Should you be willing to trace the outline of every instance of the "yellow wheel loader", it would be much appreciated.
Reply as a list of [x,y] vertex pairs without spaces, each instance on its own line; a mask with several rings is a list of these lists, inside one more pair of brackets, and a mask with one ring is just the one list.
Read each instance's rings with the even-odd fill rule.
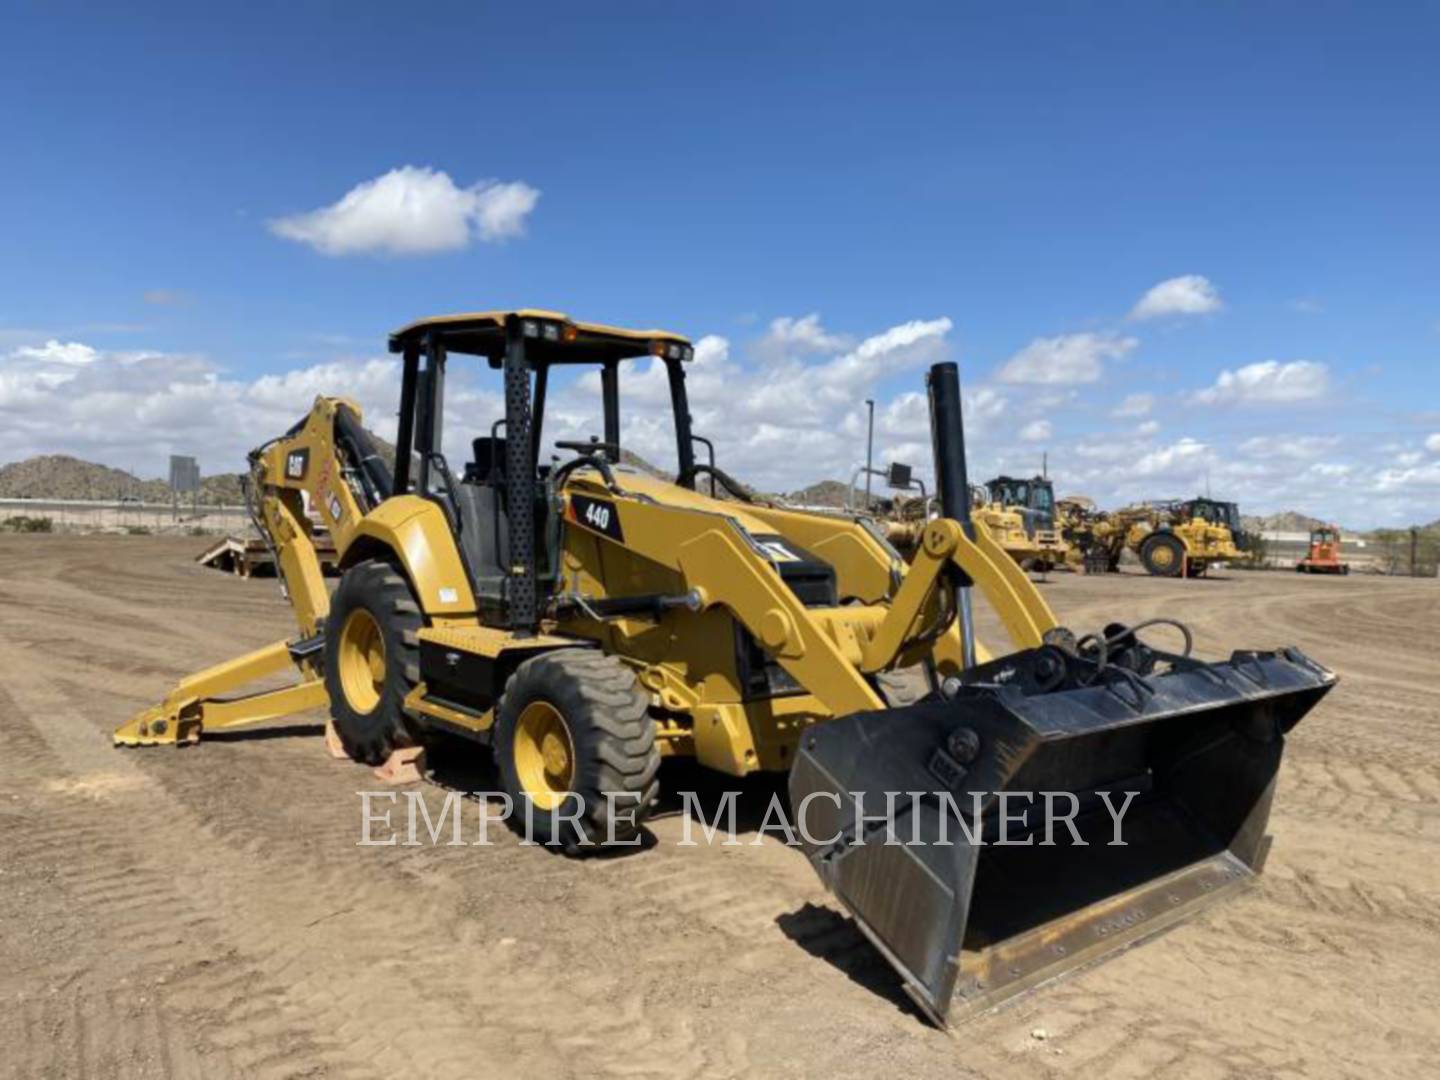
[[1037,476],[1027,479],[1001,475],[987,482],[983,489],[977,488],[977,515],[986,523],[995,539],[1022,567],[1043,573],[1067,562],[1069,546],[1057,525],[1053,485],[1048,478]]
[[1148,573],[1154,576],[1202,576],[1213,563],[1236,561],[1245,557],[1235,544],[1229,525],[1207,518],[1196,506],[1196,502],[1154,503],[1115,512],[1116,532],[1122,536],[1124,545],[1134,552]]
[[[940,363],[929,376],[940,507],[909,566],[867,520],[806,513],[758,502],[716,465],[697,463],[684,374],[693,349],[683,336],[582,323],[550,311],[524,310],[426,318],[394,333],[389,348],[403,358],[395,465],[383,463],[353,402],[323,396],[296,427],[250,455],[255,519],[273,547],[298,624],[297,635],[189,678],[114,733],[118,744],[172,744],[325,706],[348,753],[367,764],[445,731],[494,756],[506,794],[536,812],[536,836],[579,854],[600,841],[634,837],[654,801],[662,758],[683,755],[730,776],[785,769],[805,855],[936,1023],[987,1005],[1166,927],[1256,874],[1264,861],[1266,823],[1285,734],[1330,688],[1335,676],[1295,651],[1241,652],[1219,664],[1160,649],[1119,624],[1079,638],[1062,628],[1016,564],[969,518],[957,367]],[[672,483],[621,464],[620,378],[637,357],[668,379],[680,472]],[[440,449],[446,369],[463,357],[499,371],[505,411],[475,437],[458,476]],[[552,372],[573,366],[598,369],[604,431],[589,441],[555,443],[567,458],[544,464],[543,415]],[[1068,793],[1075,807],[1055,846],[1033,844],[1041,823],[1007,798],[1016,791]],[[1012,647],[995,657],[974,640],[971,599],[977,590],[998,616]],[[900,668],[920,668],[930,692],[917,704],[888,708],[881,679]],[[318,525],[332,536],[343,576],[329,596],[313,546]],[[1125,792],[1127,846],[1110,846],[1111,819],[1101,802]],[[290,686],[241,694],[246,681],[290,669],[298,676]],[[734,496],[719,500],[698,490],[703,475]]]

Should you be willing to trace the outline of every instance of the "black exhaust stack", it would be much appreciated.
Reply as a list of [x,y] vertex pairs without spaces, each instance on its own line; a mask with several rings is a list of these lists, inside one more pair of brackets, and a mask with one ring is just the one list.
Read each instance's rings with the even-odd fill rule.
[[935,466],[937,491],[943,516],[960,522],[968,535],[973,536],[970,515],[970,500],[958,366],[955,362],[942,362],[932,366],[927,377],[931,417],[932,442]]

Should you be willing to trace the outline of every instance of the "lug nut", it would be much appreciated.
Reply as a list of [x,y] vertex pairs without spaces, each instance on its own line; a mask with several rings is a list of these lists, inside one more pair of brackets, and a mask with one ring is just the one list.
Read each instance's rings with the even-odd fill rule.
[[974,761],[980,751],[980,740],[976,732],[967,727],[959,727],[949,734],[947,741],[947,747],[951,756],[961,764],[968,764]]

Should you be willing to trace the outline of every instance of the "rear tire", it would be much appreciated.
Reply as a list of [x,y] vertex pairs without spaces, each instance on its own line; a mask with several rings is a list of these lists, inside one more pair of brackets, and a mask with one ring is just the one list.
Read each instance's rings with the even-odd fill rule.
[[369,559],[346,570],[333,596],[326,624],[324,660],[325,682],[336,733],[350,758],[369,765],[380,765],[397,748],[414,744],[418,740],[404,711],[404,698],[419,680],[418,633],[425,623],[407,580],[390,562]]
[[1161,533],[1150,536],[1144,543],[1139,553],[1141,561],[1148,573],[1153,576],[1176,577],[1181,575],[1184,564],[1184,545],[1176,538],[1168,534]]
[[523,662],[508,681],[497,709],[494,748],[502,786],[513,802],[510,824],[518,830],[530,827],[532,838],[576,856],[597,850],[610,841],[631,845],[658,797],[660,756],[654,720],[649,714],[650,696],[639,684],[633,671],[619,660],[591,649],[558,649]]

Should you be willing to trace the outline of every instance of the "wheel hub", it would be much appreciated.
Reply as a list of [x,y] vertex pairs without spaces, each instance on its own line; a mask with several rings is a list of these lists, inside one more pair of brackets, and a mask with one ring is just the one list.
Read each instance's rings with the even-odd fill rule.
[[386,654],[383,634],[373,615],[365,608],[358,608],[350,613],[342,626],[338,654],[340,682],[348,704],[357,712],[363,714],[372,712],[380,702],[386,676]]
[[539,808],[549,810],[559,807],[573,787],[575,770],[573,740],[561,712],[548,702],[536,700],[524,707],[517,721],[513,749],[517,777],[524,791]]

